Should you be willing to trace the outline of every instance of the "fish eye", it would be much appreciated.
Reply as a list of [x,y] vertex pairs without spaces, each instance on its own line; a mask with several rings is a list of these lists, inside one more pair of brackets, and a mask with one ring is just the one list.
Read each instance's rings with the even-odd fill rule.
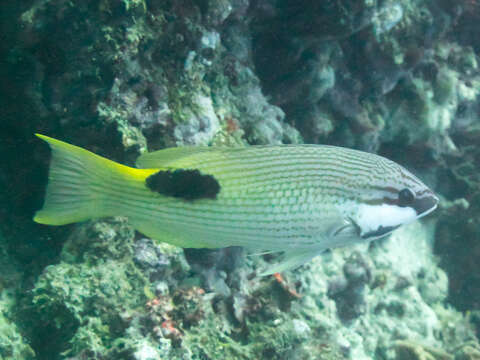
[[415,198],[415,195],[412,190],[408,189],[409,188],[405,188],[401,190],[400,190],[398,194],[398,205],[402,207],[405,207],[410,205],[414,202]]

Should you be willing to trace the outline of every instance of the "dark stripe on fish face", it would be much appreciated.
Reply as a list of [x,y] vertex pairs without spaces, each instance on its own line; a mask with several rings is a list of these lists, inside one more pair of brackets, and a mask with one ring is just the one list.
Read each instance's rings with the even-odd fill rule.
[[396,195],[396,197],[392,198],[385,196],[381,198],[363,200],[361,201],[369,205],[380,205],[384,204],[393,205],[401,207],[410,207],[414,209],[419,216],[429,211],[437,206],[439,200],[430,189],[425,189],[415,193],[408,188],[404,188],[399,191],[390,187],[375,187],[375,189],[391,193]]
[[146,178],[146,186],[152,191],[164,195],[191,201],[191,200],[204,199],[215,199],[220,191],[220,185],[213,175],[203,174],[198,170],[184,169],[177,169],[173,171],[160,171]]
[[363,240],[364,239],[373,239],[378,238],[384,236],[388,234],[394,230],[400,227],[400,225],[396,225],[398,226],[389,226],[383,227],[385,226],[380,226],[377,230],[373,231],[371,231],[361,236]]

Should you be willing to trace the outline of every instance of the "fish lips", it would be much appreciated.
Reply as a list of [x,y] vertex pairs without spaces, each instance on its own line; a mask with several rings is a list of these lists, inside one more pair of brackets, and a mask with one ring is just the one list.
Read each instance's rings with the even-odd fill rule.
[[412,206],[417,214],[417,218],[423,217],[433,211],[438,207],[439,199],[433,192],[429,191],[420,195],[417,194],[416,198]]

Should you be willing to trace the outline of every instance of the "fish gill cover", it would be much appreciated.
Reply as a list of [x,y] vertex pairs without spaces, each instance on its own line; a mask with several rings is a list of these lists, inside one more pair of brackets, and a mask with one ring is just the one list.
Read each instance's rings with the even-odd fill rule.
[[[190,0],[174,1],[130,0],[80,1],[36,0],[0,3],[1,34],[0,161],[1,288],[0,357],[7,359],[263,359],[474,359],[479,357],[480,299],[478,263],[480,226],[479,125],[478,2],[470,0],[426,2],[410,1],[272,1]],[[244,257],[240,248],[182,250],[135,234],[124,218],[109,219],[63,228],[48,228],[32,223],[32,214],[41,207],[41,195],[47,179],[48,151],[31,136],[36,131],[82,146],[111,159],[132,165],[140,152],[174,146],[195,145],[245,146],[251,144],[310,143],[334,144],[378,153],[410,168],[442,197],[441,206],[429,220],[395,232],[389,239],[370,246],[330,251],[298,270],[260,279],[254,270],[276,261],[276,254]]]

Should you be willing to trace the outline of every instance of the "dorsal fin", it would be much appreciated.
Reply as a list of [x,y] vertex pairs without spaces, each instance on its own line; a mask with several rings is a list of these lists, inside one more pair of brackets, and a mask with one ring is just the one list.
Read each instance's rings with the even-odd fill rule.
[[195,163],[198,158],[197,155],[201,155],[203,160],[207,160],[209,157],[216,158],[227,148],[217,147],[197,146],[189,146],[187,147],[175,147],[164,149],[158,151],[142,154],[137,160],[135,165],[139,168],[188,168],[195,167]]

